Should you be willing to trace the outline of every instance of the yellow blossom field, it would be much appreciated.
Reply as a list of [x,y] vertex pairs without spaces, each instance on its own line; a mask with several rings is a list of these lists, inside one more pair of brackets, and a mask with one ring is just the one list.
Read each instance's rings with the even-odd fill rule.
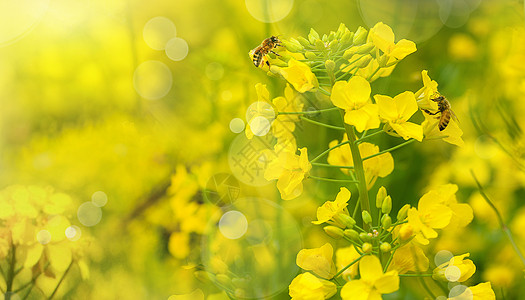
[[336,300],[468,300],[525,299],[525,79],[525,1],[514,0],[275,0],[107,1],[23,0],[0,3],[0,293],[5,300],[47,299],[110,300],[118,299],[207,300],[251,299]]

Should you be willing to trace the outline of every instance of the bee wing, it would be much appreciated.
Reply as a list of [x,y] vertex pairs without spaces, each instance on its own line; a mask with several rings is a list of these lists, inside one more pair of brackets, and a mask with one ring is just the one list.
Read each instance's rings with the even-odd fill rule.
[[449,110],[450,112],[452,117],[458,124],[460,123],[459,120],[454,112],[454,110],[453,112],[450,108]]

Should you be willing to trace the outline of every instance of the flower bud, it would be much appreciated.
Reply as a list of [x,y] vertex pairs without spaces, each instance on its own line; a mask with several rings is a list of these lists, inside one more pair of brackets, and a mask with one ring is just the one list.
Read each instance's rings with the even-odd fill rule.
[[329,42],[328,47],[331,49],[337,49],[337,48],[339,45],[339,41],[337,40],[333,40]]
[[344,34],[347,32],[348,32],[348,30],[345,24],[344,23],[340,23],[339,27],[338,28],[336,33],[336,37],[339,38]]
[[359,234],[360,241],[361,240],[365,242],[367,242],[371,240],[371,236],[370,236],[366,233],[363,232]]
[[312,45],[315,44],[315,41],[320,39],[319,35],[312,27],[308,36],[308,39]]
[[383,229],[387,230],[391,227],[392,223],[392,220],[390,216],[388,215],[384,215],[382,219],[382,223]]
[[381,209],[383,201],[387,195],[387,192],[385,187],[383,186],[381,186],[378,191],[376,197],[376,207]]
[[321,39],[322,41],[326,43],[327,41],[328,43],[328,36],[325,34],[324,33]]
[[353,37],[353,44],[355,45],[359,45],[365,43],[368,33],[366,29],[360,26],[355,33]]
[[336,33],[332,31],[331,33],[330,31],[330,33],[327,40],[329,41],[333,41],[335,39],[336,35]]
[[362,213],[362,218],[364,223],[367,224],[371,224],[372,222],[372,218],[369,212],[365,210]]
[[355,47],[355,53],[358,54],[370,54],[370,53],[374,48],[375,47],[373,43],[369,42],[371,43],[368,43],[358,46]]
[[351,229],[356,223],[356,222],[353,218],[346,214],[342,214],[342,212],[339,216],[340,220],[346,227],[347,228]]
[[200,270],[198,271],[196,271],[193,273],[196,279],[204,283],[211,283],[215,280],[215,276],[211,273],[206,271]]
[[307,59],[309,59],[313,60],[317,58],[315,54],[316,53],[314,53],[310,51],[306,51],[308,52],[304,52],[306,53],[304,54]]
[[359,233],[356,231],[351,229],[348,229],[344,230],[344,236],[345,236],[355,242],[361,242],[359,238]]
[[399,232],[399,236],[401,239],[402,240],[407,240],[412,237],[413,231],[413,229],[411,225],[409,224],[403,224],[400,229]]
[[390,252],[391,248],[392,248],[390,244],[386,242],[382,242],[380,246],[380,250],[384,253],[386,253]]
[[390,57],[385,54],[381,55],[377,60],[378,60],[379,67],[382,68],[386,66],[388,62],[389,58]]
[[305,38],[300,36],[297,39],[297,41],[304,47],[308,47],[310,46],[310,42]]
[[332,60],[326,60],[325,63],[326,71],[327,69],[328,73],[333,73],[334,70],[336,65],[334,61]]
[[298,52],[302,52],[304,50],[304,46],[299,43],[296,39],[292,38],[289,40],[291,41],[285,40],[280,41],[282,42],[282,43],[288,51],[296,53]]
[[217,282],[218,282],[225,287],[230,288],[228,289],[233,289],[233,285],[231,280],[229,276],[225,274],[217,274],[216,277]]
[[315,48],[318,50],[322,51],[326,49],[325,43],[321,40],[316,40],[315,43]]
[[362,248],[363,253],[371,253],[373,249],[373,248],[372,244],[368,243],[364,243],[361,248]]
[[324,230],[327,234],[335,239],[339,239],[343,237],[344,235],[344,233],[342,229],[338,227],[330,225],[328,226],[326,226],[323,228]]
[[367,67],[370,62],[371,62],[373,58],[372,59],[371,55],[363,55],[355,64],[355,66],[359,68],[363,68]]
[[389,214],[392,208],[392,200],[390,196],[387,196],[384,200],[381,207],[382,213],[387,214]]
[[410,205],[409,204],[405,204],[398,212],[397,217],[397,221],[403,221],[407,216],[408,211],[410,207]]
[[340,41],[341,44],[346,44],[352,42],[354,35],[354,33],[349,31],[347,31],[341,36]]

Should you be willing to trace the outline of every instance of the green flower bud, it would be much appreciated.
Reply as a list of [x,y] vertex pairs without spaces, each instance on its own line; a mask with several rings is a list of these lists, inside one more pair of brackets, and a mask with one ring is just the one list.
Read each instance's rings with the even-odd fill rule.
[[359,68],[365,68],[371,62],[373,58],[372,59],[371,55],[366,55],[362,57],[354,64]]
[[360,26],[355,33],[353,37],[353,44],[356,45],[364,44],[366,41],[368,33],[366,29]]
[[349,60],[353,57],[356,52],[356,47],[352,47],[348,49],[343,53],[343,58],[347,60]]
[[352,42],[354,35],[354,33],[349,31],[347,31],[341,36],[340,41],[343,45],[344,44]]
[[344,231],[344,236],[352,240],[352,241],[360,243],[361,242],[359,238],[359,233],[356,231],[352,229],[347,229],[345,230]]
[[326,70],[330,73],[333,73],[334,70],[336,65],[334,61],[332,60],[326,60],[325,63]]
[[368,243],[364,243],[361,248],[362,248],[363,253],[371,253],[373,249],[373,248],[372,244]]
[[338,216],[342,224],[346,226],[346,228],[353,228],[353,227],[356,223],[356,222],[353,218],[346,214],[340,213]]
[[385,187],[383,186],[381,186],[378,191],[376,195],[376,208],[381,208],[382,206],[383,201],[387,195],[387,192]]
[[390,244],[385,242],[384,242],[380,244],[380,249],[383,253],[387,253],[390,252],[392,248]]
[[369,212],[367,211],[363,211],[362,214],[362,218],[364,223],[367,224],[371,224],[372,222],[372,218]]
[[228,289],[233,289],[233,285],[231,280],[229,276],[225,274],[217,274],[216,277],[217,282],[218,282],[225,287],[230,288]]
[[329,42],[328,47],[331,49],[337,49],[338,45],[339,45],[339,41],[337,40],[331,40],[333,41]]
[[209,272],[201,270],[193,272],[196,279],[204,283],[212,283],[215,279],[215,275]]
[[361,232],[363,233],[359,233],[359,236],[360,240],[364,241],[365,242],[370,241],[371,239],[371,238],[367,233]]
[[282,43],[288,51],[296,53],[301,52],[304,50],[304,46],[299,43],[300,42],[293,38],[291,38],[290,41],[286,40],[283,40],[281,41]]
[[317,58],[315,54],[316,53],[310,52],[312,51],[309,51],[305,52],[305,57],[308,59],[313,60]]
[[387,196],[384,200],[381,207],[382,213],[387,214],[389,214],[392,208],[392,200],[390,196]]
[[315,41],[320,39],[319,35],[312,27],[308,36],[308,39],[312,45],[316,42]]
[[315,47],[317,50],[321,50],[321,51],[326,49],[325,42],[324,42],[320,40],[316,40],[315,43]]
[[335,39],[336,35],[336,33],[332,31],[332,33],[331,31],[328,37],[328,41],[333,41]]
[[370,54],[370,53],[374,48],[375,47],[373,43],[370,42],[359,46],[356,46],[355,53],[360,54]]
[[326,233],[330,236],[336,239],[339,239],[343,237],[344,235],[344,233],[342,229],[338,227],[330,225],[328,226],[326,226],[323,228]]
[[389,58],[390,57],[385,54],[381,55],[378,59],[378,63],[380,68],[382,68],[386,66],[388,62]]
[[297,41],[304,47],[309,47],[311,45],[309,41],[305,38],[300,36],[297,39]]
[[321,39],[323,42],[328,42],[328,36],[325,34],[324,33]]
[[392,223],[392,220],[390,216],[388,215],[384,215],[382,219],[382,225],[385,230],[387,230],[391,227]]
[[397,221],[401,221],[405,219],[407,217],[407,213],[410,207],[410,205],[409,204],[405,204],[398,212],[397,217]]
[[336,38],[340,38],[341,37],[346,33],[348,32],[348,30],[345,24],[341,23],[340,24],[337,30],[336,34]]

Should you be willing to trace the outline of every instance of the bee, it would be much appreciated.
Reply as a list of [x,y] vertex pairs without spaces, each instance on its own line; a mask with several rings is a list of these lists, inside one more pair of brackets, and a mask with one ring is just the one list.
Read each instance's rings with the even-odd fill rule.
[[451,117],[456,121],[458,121],[458,119],[454,112],[452,111],[450,103],[445,97],[438,93],[429,99],[438,104],[438,110],[433,113],[428,110],[423,109],[424,112],[430,115],[435,115],[440,113],[439,122],[438,126],[440,131],[442,131],[446,128],[450,121]]
[[[253,62],[256,67],[260,66],[265,55],[266,55],[271,52],[272,53],[278,56],[281,56],[273,51],[276,47],[281,46],[281,41],[276,36],[272,36],[270,37],[265,39],[259,46],[249,52],[254,54],[253,55]],[[266,59],[266,63],[269,67],[270,65],[269,63]]]

